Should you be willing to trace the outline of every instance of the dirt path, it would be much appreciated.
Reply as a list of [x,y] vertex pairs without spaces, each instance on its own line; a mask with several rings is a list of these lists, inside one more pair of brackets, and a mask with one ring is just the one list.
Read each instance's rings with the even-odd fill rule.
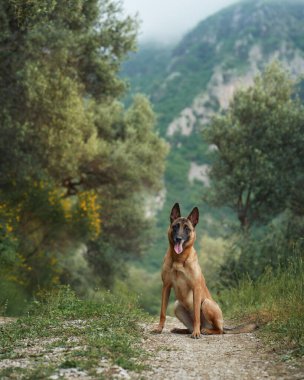
[[[141,374],[141,378],[157,380],[159,379],[174,380],[202,379],[207,380],[234,380],[238,379],[243,380],[276,379],[304,379],[304,373],[290,364],[283,363],[276,354],[267,352],[257,337],[253,334],[224,335],[220,336],[204,336],[198,340],[191,339],[188,335],[179,335],[170,333],[170,329],[174,327],[182,327],[176,319],[168,317],[166,327],[161,335],[155,335],[147,334],[144,345],[147,350],[155,356],[149,359],[148,363],[151,369]],[[147,326],[146,329],[152,328]]]
[[[155,335],[150,333],[154,325],[148,324],[143,325],[143,335],[141,347],[149,353],[145,363],[149,368],[141,373],[129,372],[118,366],[111,363],[108,359],[101,357],[100,361],[95,369],[96,376],[90,375],[87,371],[75,368],[57,368],[50,374],[42,378],[53,380],[63,379],[68,380],[93,380],[101,378],[115,380],[185,380],[198,379],[209,380],[228,380],[293,379],[304,379],[303,366],[296,366],[289,362],[282,362],[280,356],[272,352],[268,352],[255,334],[246,334],[214,336],[205,336],[197,340],[191,339],[189,335],[180,335],[169,333],[173,327],[183,327],[175,318],[167,317],[166,327],[161,335]],[[52,339],[40,339],[32,340],[21,347],[16,347],[14,358],[0,360],[0,370],[9,370],[5,376],[0,379],[20,379],[31,378],[19,372],[50,363],[57,365],[63,362],[71,350],[85,350],[85,347],[77,346],[77,338],[67,339],[66,346],[51,347]],[[81,327],[84,321],[71,321],[76,326]],[[8,323],[10,319],[0,317],[0,323]],[[53,338],[53,344],[58,338]],[[75,347],[72,348],[73,339]]]

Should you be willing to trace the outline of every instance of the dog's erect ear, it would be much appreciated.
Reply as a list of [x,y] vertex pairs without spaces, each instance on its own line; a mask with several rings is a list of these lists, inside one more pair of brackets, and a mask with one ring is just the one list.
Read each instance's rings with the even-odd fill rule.
[[171,211],[170,217],[170,221],[171,223],[172,224],[174,220],[175,220],[181,216],[179,204],[177,203],[176,202]]
[[199,211],[197,207],[193,208],[193,209],[189,215],[187,219],[190,220],[194,228],[196,226],[199,220]]

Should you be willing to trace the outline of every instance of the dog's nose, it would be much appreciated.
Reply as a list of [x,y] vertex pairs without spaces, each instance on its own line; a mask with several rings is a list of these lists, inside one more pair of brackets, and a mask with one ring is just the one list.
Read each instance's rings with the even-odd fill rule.
[[182,238],[180,237],[176,237],[175,240],[176,243],[180,243],[182,240]]

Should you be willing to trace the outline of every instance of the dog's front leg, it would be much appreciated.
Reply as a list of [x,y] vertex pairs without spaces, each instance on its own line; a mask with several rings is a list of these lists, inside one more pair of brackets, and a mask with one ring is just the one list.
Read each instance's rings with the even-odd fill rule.
[[159,325],[151,332],[155,333],[159,333],[159,335],[162,331],[165,323],[166,317],[166,312],[169,300],[171,288],[171,285],[164,284],[162,290],[162,299],[161,303],[160,320]]
[[196,339],[200,338],[201,333],[200,330],[200,325],[201,305],[201,290],[200,286],[196,286],[193,290],[193,331],[191,335],[192,338]]

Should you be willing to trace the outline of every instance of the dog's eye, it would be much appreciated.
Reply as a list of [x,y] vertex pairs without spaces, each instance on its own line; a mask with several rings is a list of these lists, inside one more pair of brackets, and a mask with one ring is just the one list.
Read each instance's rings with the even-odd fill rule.
[[184,227],[186,232],[190,232],[190,229],[187,225]]
[[180,227],[180,225],[178,224],[174,225],[173,228],[174,230],[178,230]]

